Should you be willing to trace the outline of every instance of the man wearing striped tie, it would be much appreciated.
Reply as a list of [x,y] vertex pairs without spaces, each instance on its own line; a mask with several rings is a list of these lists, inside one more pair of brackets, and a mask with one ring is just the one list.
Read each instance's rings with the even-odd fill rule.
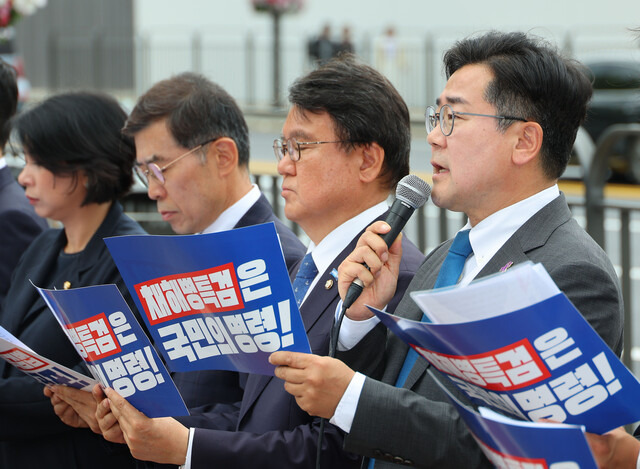
[[[437,206],[465,213],[469,220],[453,241],[444,242],[428,255],[394,313],[418,321],[423,315],[407,292],[458,283],[463,284],[528,260],[542,263],[555,282],[611,348],[621,354],[623,305],[617,276],[607,256],[571,216],[568,206],[556,183],[567,164],[578,127],[584,119],[592,88],[581,64],[562,58],[554,47],[526,34],[492,32],[459,41],[443,56],[448,80],[434,107],[427,108],[426,123],[432,152],[433,180],[432,200]],[[416,357],[401,340],[385,331],[364,305],[383,308],[395,287],[393,268],[399,253],[387,247],[379,235],[385,224],[377,221],[361,238],[357,247],[340,268],[339,287],[342,296],[354,279],[359,278],[366,288],[349,310],[340,334],[341,353],[337,355],[352,367],[363,369],[368,364],[384,363],[378,380],[356,373],[340,360],[281,352],[271,355],[272,362],[281,365],[276,371],[301,406],[313,415],[326,417],[347,432],[344,448],[368,456],[368,467],[382,468],[406,465],[427,468],[464,468],[491,467],[457,413],[427,371],[428,363]]]

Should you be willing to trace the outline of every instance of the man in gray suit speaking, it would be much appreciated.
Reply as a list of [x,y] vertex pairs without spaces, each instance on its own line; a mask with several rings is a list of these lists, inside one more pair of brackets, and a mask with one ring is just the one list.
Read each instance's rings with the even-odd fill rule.
[[[619,355],[622,347],[623,307],[618,280],[608,257],[571,216],[567,203],[556,183],[566,166],[577,131],[584,118],[593,88],[581,65],[561,57],[554,48],[525,34],[492,32],[460,41],[443,56],[448,80],[434,107],[427,108],[428,141],[432,149],[433,201],[437,206],[465,213],[469,221],[456,237],[456,246],[463,237],[468,248],[462,269],[449,283],[466,283],[528,260],[543,264],[555,282],[611,348]],[[389,229],[383,221],[372,224],[339,269],[339,288],[343,298],[349,284],[358,277],[366,288],[347,313],[340,338],[340,360],[278,351],[270,360],[281,366],[275,371],[301,407],[313,415],[325,417],[346,431],[345,449],[370,457],[369,467],[393,467],[398,464],[438,468],[491,467],[455,410],[426,370],[430,365],[421,359],[412,362],[408,347],[393,335],[389,335],[365,307],[365,303],[383,309],[395,288],[394,267],[398,257],[397,245],[388,249],[379,235]],[[432,251],[420,268],[394,313],[418,321],[423,315],[407,293],[443,285],[438,276],[452,242],[445,242]],[[381,373],[371,372],[378,380],[353,372],[350,368],[365,369],[362,363],[383,364]]]

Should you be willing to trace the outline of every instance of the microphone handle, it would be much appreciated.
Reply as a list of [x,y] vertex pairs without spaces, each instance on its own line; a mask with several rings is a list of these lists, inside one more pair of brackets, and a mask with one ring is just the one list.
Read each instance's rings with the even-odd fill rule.
[[349,287],[344,299],[343,304],[343,309],[345,310],[352,306],[357,299],[363,291],[363,285],[360,279],[355,279]]
[[390,247],[403,229],[410,217],[414,211],[414,209],[406,206],[397,200],[385,220],[385,222],[389,224],[391,228],[389,232],[381,236],[387,245],[387,247]]
[[[387,233],[381,236],[389,248],[391,246],[402,230],[415,209],[404,204],[396,199],[388,215],[384,221],[390,225],[391,230]],[[363,291],[363,285],[360,279],[355,279],[349,287],[342,305],[347,309],[354,303]]]

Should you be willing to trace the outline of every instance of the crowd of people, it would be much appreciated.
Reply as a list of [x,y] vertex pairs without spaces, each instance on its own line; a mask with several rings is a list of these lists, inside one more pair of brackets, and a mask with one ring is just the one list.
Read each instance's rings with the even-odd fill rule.
[[[557,183],[568,162],[578,128],[584,119],[593,88],[582,64],[566,58],[544,40],[522,33],[490,32],[458,40],[443,56],[447,82],[426,118],[433,171],[432,201],[439,207],[464,213],[468,221],[455,237],[424,254],[402,234],[389,247],[381,236],[389,231],[387,201],[400,180],[409,173],[410,125],[408,106],[386,76],[347,53],[334,57],[318,52],[318,67],[296,80],[289,89],[289,110],[274,148],[286,218],[298,224],[311,241],[307,247],[278,219],[249,174],[249,130],[238,104],[224,89],[197,73],[184,73],[157,83],[140,97],[128,116],[112,97],[83,91],[55,95],[17,115],[15,75],[7,64],[0,64],[0,144],[5,144],[12,128],[26,161],[16,185],[0,159],[0,215],[8,245],[0,266],[1,284],[0,325],[27,345],[63,365],[83,371],[84,364],[31,284],[59,290],[115,282],[134,312],[136,308],[103,242],[104,237],[145,233],[117,203],[138,175],[163,218],[177,234],[210,233],[274,221],[292,282],[302,269],[313,271],[307,290],[300,293],[299,309],[313,353],[275,352],[269,359],[276,366],[275,377],[216,370],[175,373],[171,375],[191,414],[185,417],[147,418],[112,389],[97,386],[90,392],[62,386],[44,387],[5,362],[0,362],[0,468],[170,467],[341,468],[413,466],[435,468],[480,468],[492,466],[432,374],[428,362],[416,358],[405,343],[388,331],[365,305],[418,321],[423,316],[409,293],[458,283],[462,285],[500,271],[505,264],[532,261],[541,265],[615,354],[622,354],[623,306],[618,276],[606,254],[575,221]],[[599,466],[636,468],[640,443],[621,429],[602,435],[587,435]],[[364,285],[362,295],[348,308],[338,338],[337,357],[329,357],[330,333],[348,286],[357,279]],[[446,277],[449,249],[462,238],[468,247],[461,270]],[[47,228],[43,219],[59,221],[63,228]]]
[[307,49],[309,61],[314,65],[321,65],[333,58],[343,53],[352,54],[355,50],[351,36],[351,30],[349,26],[343,26],[340,39],[336,41],[332,38],[331,31],[331,25],[324,25],[319,35],[308,42]]

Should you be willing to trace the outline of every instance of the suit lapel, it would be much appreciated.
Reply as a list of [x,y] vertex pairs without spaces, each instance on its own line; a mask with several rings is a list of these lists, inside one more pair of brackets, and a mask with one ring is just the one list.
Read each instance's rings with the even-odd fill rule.
[[[340,262],[334,262],[320,277],[314,287],[305,300],[301,308],[302,318],[308,336],[313,328],[324,314],[328,307],[337,301],[338,293],[337,282],[331,274],[332,270],[337,268]],[[342,259],[341,255],[339,258]],[[320,351],[314,352],[319,353]]]
[[566,204],[565,196],[561,195],[548,204],[531,217],[525,224],[516,231],[498,251],[478,274],[476,279],[499,272],[509,267],[529,260],[527,253],[534,249],[544,246],[553,231],[560,225],[570,220],[571,214]]
[[[423,374],[429,366],[429,363],[424,359],[419,356],[414,365],[410,371],[404,384],[403,388],[411,389],[418,380]],[[408,352],[408,346],[407,349]]]
[[490,260],[477,275],[476,278],[484,277],[507,269],[514,265],[527,261],[528,259],[525,253],[519,243],[518,239],[513,235],[505,244]]
[[[541,209],[516,231],[498,251],[478,274],[475,278],[481,278],[507,269],[512,266],[530,260],[525,253],[544,245],[553,231],[571,218],[571,214],[567,206],[565,198],[562,194]],[[404,387],[411,388],[427,369],[429,365],[426,360],[418,359],[407,377]],[[398,351],[393,358],[394,368],[394,376],[397,376],[406,356],[408,346],[401,350],[396,347]],[[440,259],[434,259],[435,265],[431,272],[438,272],[445,258],[448,247],[447,242],[439,249],[445,253],[439,252]],[[432,289],[437,275],[427,276],[421,289]],[[417,290],[410,287],[408,291]],[[392,358],[390,354],[390,363]]]
[[67,273],[64,279],[57,279],[58,282],[68,281],[72,289],[86,283],[83,280],[88,272],[95,268],[95,261],[100,257],[100,253],[107,248],[104,239],[113,235],[114,231],[123,212],[119,203],[114,202],[103,221],[94,234],[85,248],[80,254],[71,272]]
[[259,198],[240,219],[234,228],[251,226],[270,221],[269,216],[273,213],[271,207],[263,194],[261,194]]

